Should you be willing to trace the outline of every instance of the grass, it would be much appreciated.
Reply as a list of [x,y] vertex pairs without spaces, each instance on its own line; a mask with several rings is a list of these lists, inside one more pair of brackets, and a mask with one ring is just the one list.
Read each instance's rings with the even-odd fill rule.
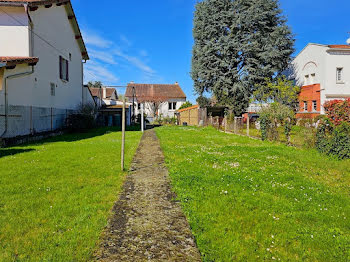
[[[298,147],[311,148],[315,146],[315,136],[316,130],[312,128],[308,128],[301,126],[293,126],[291,132],[291,141],[290,141],[292,145]],[[279,136],[278,142],[285,143],[287,143],[287,139],[284,133],[284,128],[279,126],[278,130]],[[261,131],[253,127],[253,124],[250,130],[250,136],[261,139]],[[244,135],[248,134],[246,128],[238,130],[239,134]]]
[[[126,173],[120,171],[120,159],[121,133],[115,130],[103,128],[94,130],[85,134],[73,134],[60,136],[38,143],[4,149],[0,149],[0,261],[88,261],[97,245],[102,231],[107,222],[110,211],[117,198]],[[129,166],[138,145],[141,136],[141,132],[127,132],[126,141],[126,165]]]
[[163,149],[174,189],[188,219],[204,261],[331,261],[350,261],[350,161],[338,161],[322,155],[315,150],[299,149],[219,132],[212,128],[176,127],[163,127],[156,130]]

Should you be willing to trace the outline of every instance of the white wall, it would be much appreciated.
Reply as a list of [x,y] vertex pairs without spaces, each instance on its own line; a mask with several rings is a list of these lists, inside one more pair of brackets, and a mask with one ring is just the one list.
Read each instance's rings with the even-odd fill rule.
[[30,54],[29,32],[28,25],[28,18],[25,12],[24,7],[6,7],[2,6],[1,8],[7,13],[1,12],[0,13],[0,56],[29,56]]
[[[324,87],[325,87],[325,92],[321,92],[321,100],[323,105],[327,100],[332,100],[337,98],[336,96],[341,99],[345,95],[350,95],[350,51],[338,52],[334,50],[330,52],[326,52],[325,56],[326,58],[326,71]],[[336,78],[336,68],[343,68],[343,83],[337,83]]]
[[[296,84],[300,86],[305,86],[306,84],[304,80],[305,75],[310,75],[315,72],[316,78],[313,84],[321,84],[321,114],[325,113],[323,106],[327,100],[340,99],[344,98],[344,96],[350,96],[350,50],[346,51],[339,51],[332,49],[325,45],[309,44],[294,60],[293,62]],[[343,68],[343,73],[344,83],[337,83],[336,78],[336,70],[338,67]]]
[[[172,99],[167,102],[165,102],[160,106],[159,113],[158,115],[162,115],[162,117],[175,117],[175,113],[186,101],[186,99]],[[144,110],[148,118],[152,118],[153,117],[153,113],[151,109],[147,102],[146,101],[144,108]],[[169,102],[176,102],[176,110],[169,110]],[[135,114],[137,115],[141,113],[141,110],[138,110],[138,103],[139,102],[135,101],[136,106],[135,109]],[[131,98],[131,102],[132,104],[132,100]]]
[[[39,57],[39,63],[34,67],[35,71],[33,75],[10,80],[8,85],[9,95],[9,104],[44,107],[50,107],[66,109],[74,109],[83,101],[83,74],[82,55],[66,13],[64,5],[58,7],[54,5],[51,8],[39,7],[38,11],[30,12],[34,25],[33,31],[55,47],[51,46],[35,35],[33,37],[33,49],[30,56]],[[59,70],[59,57],[60,55],[69,61],[69,83],[60,79]],[[6,70],[6,74],[14,74],[20,71],[25,71],[31,68],[25,65],[21,65],[12,70]],[[57,87],[55,91],[55,96],[51,96],[51,90],[50,83],[54,83]],[[12,39],[5,42],[8,44],[12,43]],[[14,27],[12,30],[18,31]],[[16,56],[21,54],[12,54]],[[30,35],[26,38],[30,39]],[[69,58],[71,53],[71,61]]]
[[313,84],[323,84],[325,77],[325,53],[328,47],[321,45],[314,44],[310,44],[294,59],[293,64],[296,83],[298,86],[302,86],[306,85],[305,80],[304,82],[305,75],[310,75],[314,73],[316,74],[315,80]]

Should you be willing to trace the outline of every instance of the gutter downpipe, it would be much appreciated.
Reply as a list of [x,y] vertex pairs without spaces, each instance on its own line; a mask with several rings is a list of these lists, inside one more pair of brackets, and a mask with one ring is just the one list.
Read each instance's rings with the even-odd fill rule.
[[0,138],[4,138],[2,137],[7,133],[8,129],[8,91],[8,80],[24,76],[30,75],[34,73],[34,66],[30,66],[32,67],[32,70],[28,72],[18,73],[19,74],[10,75],[5,77],[4,95],[5,107],[5,128],[4,132],[0,135]]

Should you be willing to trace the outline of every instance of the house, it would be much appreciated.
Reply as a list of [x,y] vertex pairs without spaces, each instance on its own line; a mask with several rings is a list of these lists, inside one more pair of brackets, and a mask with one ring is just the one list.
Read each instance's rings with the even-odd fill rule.
[[91,88],[93,87],[89,88],[89,89],[97,105],[100,107],[107,105],[116,105],[118,100],[118,95],[116,89],[114,88],[100,87],[102,88]]
[[328,45],[316,44],[310,43],[296,56],[292,63],[293,67],[293,74],[292,78],[295,79],[297,85],[301,86],[301,92],[299,96],[300,106],[297,116],[299,118],[312,118],[325,113],[324,107],[323,106],[327,101],[335,99],[344,99],[350,97],[350,45]]
[[83,64],[89,58],[71,2],[67,0],[0,0],[0,117],[0,137],[13,137],[54,130],[62,127],[68,114],[76,109],[80,104],[93,102],[90,92],[83,86]]
[[131,82],[127,86],[126,94],[125,95],[129,102],[134,103],[133,112],[133,116],[141,115],[141,104],[145,105],[144,106],[145,114],[147,115],[147,119],[151,122],[153,121],[155,117],[175,117],[175,113],[186,101],[186,96],[179,84],[180,83],[170,84],[139,84]]
[[[100,115],[101,119],[101,125],[108,126],[122,126],[122,114],[123,102],[118,100],[118,96],[117,92],[115,88],[102,87],[100,88],[89,88],[92,95],[99,110]],[[126,103],[126,125],[131,125],[131,111],[130,109],[132,104],[130,103]]]

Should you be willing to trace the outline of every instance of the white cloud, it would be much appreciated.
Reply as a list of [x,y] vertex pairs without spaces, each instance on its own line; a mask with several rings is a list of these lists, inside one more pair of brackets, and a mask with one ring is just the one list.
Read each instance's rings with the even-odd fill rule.
[[154,74],[156,73],[151,67],[147,65],[137,57],[128,55],[119,50],[116,50],[114,51],[115,55],[116,55],[124,59],[131,64],[139,69],[145,73],[150,74]]
[[125,35],[121,35],[120,38],[122,42],[123,43],[127,46],[129,47],[133,44],[132,43]]
[[114,84],[119,81],[119,78],[114,75],[109,69],[96,62],[92,61],[89,61],[85,64],[84,69],[84,82],[86,83],[89,81],[100,81],[105,84],[115,83]]
[[83,38],[86,44],[102,48],[107,48],[112,46],[113,44],[113,42],[109,40],[105,39],[97,34],[89,31],[85,31],[83,30],[82,32]]
[[115,65],[117,64],[113,55],[109,52],[104,51],[100,51],[93,49],[89,49],[89,54],[90,58],[97,59],[108,64]]

